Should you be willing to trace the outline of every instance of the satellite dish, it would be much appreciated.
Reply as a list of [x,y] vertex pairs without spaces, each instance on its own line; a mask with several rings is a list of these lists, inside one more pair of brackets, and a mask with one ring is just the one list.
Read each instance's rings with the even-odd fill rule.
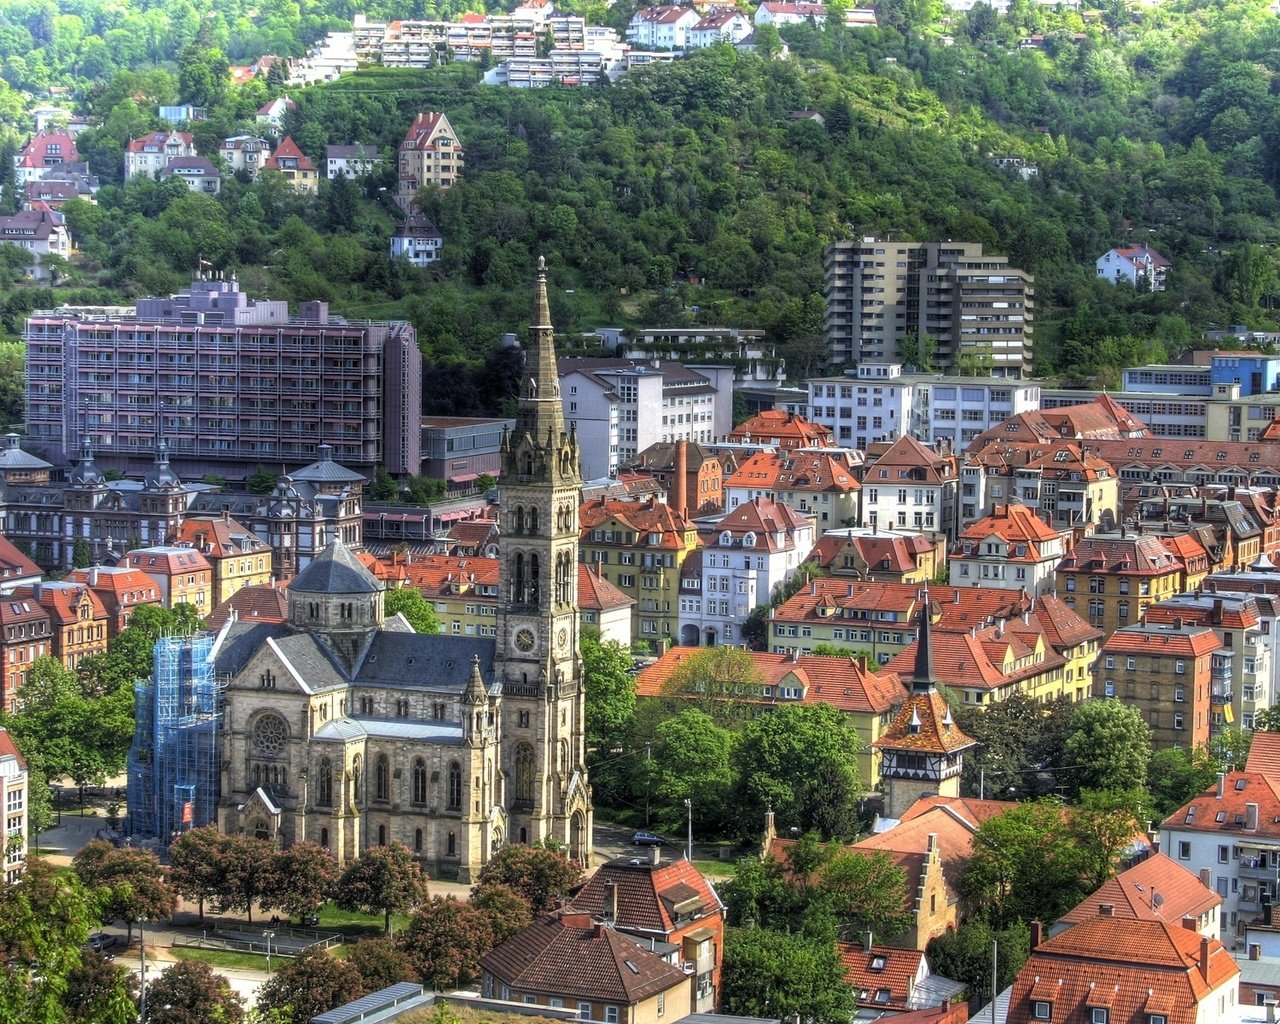
[[1155,908],[1160,908],[1165,901],[1163,895],[1157,892],[1153,896],[1152,902]]

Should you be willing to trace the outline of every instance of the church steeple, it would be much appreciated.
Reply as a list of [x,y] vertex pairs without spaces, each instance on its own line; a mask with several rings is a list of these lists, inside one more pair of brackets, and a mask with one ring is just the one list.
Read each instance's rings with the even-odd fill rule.
[[931,634],[931,612],[928,589],[925,588],[917,627],[917,641],[911,685],[912,694],[926,694],[937,690],[937,681],[934,670],[933,655],[933,646]]

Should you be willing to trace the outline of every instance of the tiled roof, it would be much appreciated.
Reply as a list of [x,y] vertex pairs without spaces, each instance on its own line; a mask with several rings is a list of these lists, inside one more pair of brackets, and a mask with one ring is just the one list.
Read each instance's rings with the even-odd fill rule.
[[628,1005],[632,1005],[660,993],[691,983],[688,975],[611,928],[596,924],[586,913],[558,912],[539,918],[481,958],[480,967],[517,992],[532,992]]
[[1221,648],[1222,642],[1212,629],[1204,626],[1179,626],[1178,622],[1168,623],[1147,622],[1125,626],[1116,630],[1103,646],[1103,651],[1110,653],[1142,654],[1150,657],[1198,658]]
[[854,990],[855,997],[860,1005],[888,1010],[905,1010],[916,978],[924,965],[924,952],[916,949],[880,946],[838,941],[837,950],[847,980]]
[[735,427],[726,440],[733,442],[768,441],[776,437],[785,447],[829,446],[834,444],[833,432],[824,425],[811,422],[801,416],[780,410],[765,410]]
[[39,578],[44,574],[39,566],[23,553],[8,539],[0,534],[0,581],[8,581],[16,578],[33,577]]
[[[413,558],[403,564],[408,583],[418,588],[429,598],[461,593],[475,594],[477,600],[491,599],[496,602],[500,576],[500,561],[496,558],[434,555]],[[476,593],[478,586],[495,588],[492,595]]]
[[1094,534],[1079,540],[1071,551],[1058,566],[1058,571],[1097,574],[1148,575],[1164,575],[1176,572],[1182,567],[1181,562],[1161,544],[1160,539],[1153,535]]
[[290,591],[324,594],[371,594],[385,589],[383,584],[364,567],[355,555],[341,540],[335,539],[298,574],[289,584]]
[[[643,503],[601,498],[583,504],[579,511],[581,538],[584,542],[590,540],[587,533],[613,520],[637,533],[638,542],[647,542],[647,535],[655,533],[661,534],[660,548],[681,549],[685,547],[684,532],[693,529],[691,522],[669,506],[651,498]],[[646,547],[655,547],[646,543]]]
[[452,141],[451,150],[459,152],[463,149],[445,115],[439,112],[419,112],[409,127],[401,144],[401,148],[422,149],[430,148],[436,133],[442,129],[448,128]]
[[164,150],[172,141],[186,148],[193,146],[193,136],[189,133],[176,131],[168,132],[160,131],[151,133],[136,139],[129,140],[126,147],[126,152],[137,153],[155,150]]
[[[1226,773],[1220,797],[1217,783],[1185,804],[1161,823],[1164,828],[1176,831],[1212,832],[1240,836],[1280,839],[1280,781],[1260,772],[1250,770]],[[1249,804],[1257,806],[1257,827],[1249,830]]]
[[1209,554],[1194,534],[1188,533],[1180,533],[1171,535],[1161,535],[1160,540],[1163,546],[1182,562],[1184,568],[1191,572],[1207,570],[1209,566]]
[[[1032,1000],[1050,1001],[1053,1021],[1088,1020],[1091,1006],[1104,1006],[1116,1022],[1144,1022],[1152,1013],[1165,1016],[1170,1024],[1192,1024],[1203,1016],[1197,1013],[1200,1001],[1236,977],[1240,970],[1217,939],[1204,939],[1197,933],[1167,922],[1098,917],[1079,924],[1042,943],[1032,953],[1012,987],[1008,1016],[1011,1021],[1032,1021]],[[1202,949],[1209,960],[1201,967]]]
[[264,166],[278,169],[282,158],[291,158],[296,161],[298,171],[315,171],[315,166],[301,150],[290,136],[286,136],[264,162]]
[[147,571],[152,570],[169,575],[178,575],[209,571],[211,567],[204,555],[193,548],[173,545],[156,545],[151,547],[135,549],[125,555],[119,564]]
[[264,554],[270,551],[270,546],[263,541],[251,530],[228,515],[185,518],[169,538],[170,543],[180,546],[189,546],[201,552],[208,558],[222,558]]
[[1202,469],[1210,473],[1238,472],[1244,479],[1256,474],[1273,474],[1280,471],[1280,445],[1240,441],[1213,441],[1176,438],[1144,438],[1146,439],[1089,440],[1087,449],[1121,470],[1127,467],[1159,469],[1165,467],[1178,470]]
[[[918,475],[909,478],[928,482],[939,483],[957,479],[957,467],[955,458],[949,455],[941,455],[924,445],[909,434],[905,434],[895,441],[872,461],[868,459],[869,464],[864,477],[864,487],[886,480],[891,483],[908,478],[901,475],[901,471],[915,470]],[[882,477],[880,472],[888,470],[890,476]]]
[[635,605],[635,600],[624,593],[597,571],[593,572],[588,564],[579,564],[578,569],[578,607],[585,610],[604,611]]
[[691,14],[696,13],[690,7],[671,5],[660,5],[660,6],[644,8],[636,12],[635,17],[643,21],[659,24],[672,24]]
[[[674,472],[677,442],[656,442],[636,455],[628,464],[629,468],[663,472]],[[686,444],[686,468],[691,472],[701,468],[707,461],[722,466],[720,457],[712,453],[700,443],[691,441]]]
[[[1034,647],[1029,647],[1027,641],[1034,644],[1037,638],[1033,630],[1024,630],[1025,640],[1012,629],[993,626],[966,632],[945,631],[935,625],[930,645],[937,678],[959,687],[981,687],[989,690],[1008,686],[1063,666],[1066,660],[1048,645],[1038,661]],[[915,662],[918,641],[914,641],[886,664],[885,670],[909,677]]]
[[1258,730],[1253,733],[1251,744],[1246,765],[1246,771],[1259,773],[1280,781],[1280,733],[1270,731]]
[[1023,617],[1009,619],[1007,628],[1024,639],[1027,633],[1043,636],[1049,646],[1060,652],[1087,642],[1101,640],[1105,635],[1104,631],[1093,626],[1056,596],[1046,595],[1036,598],[1029,611],[1025,612]]
[[210,630],[220,630],[234,612],[240,620],[267,623],[285,623],[288,619],[287,591],[283,582],[244,587],[218,605],[205,620]]
[[844,456],[811,450],[784,449],[779,451],[763,451],[755,453],[724,479],[724,487],[776,491],[783,490],[813,492],[851,492],[861,489],[853,468]]
[[[762,552],[776,552],[794,550],[796,546],[796,530],[805,530],[811,538],[814,524],[811,518],[798,512],[785,503],[776,503],[766,498],[755,498],[723,513],[713,521],[703,521],[698,524],[702,543],[709,547],[723,546],[720,541],[727,534],[733,546],[743,545],[749,534],[756,549]],[[804,540],[806,550],[809,542]]]
[[[932,753],[951,753],[973,747],[977,741],[967,735],[955,723],[950,710],[941,694],[934,690],[927,693],[917,693],[910,696],[891,724],[872,745],[881,749],[908,750]],[[942,671],[942,675],[949,680],[955,678]],[[893,660],[900,661],[905,655]],[[910,658],[914,663],[914,652]]]
[[962,531],[952,553],[952,558],[979,553],[978,544],[992,537],[998,538],[1008,546],[1007,558],[1013,561],[1024,560],[1037,562],[1041,560],[1041,545],[1060,541],[1060,535],[1025,506],[1018,504],[1008,504],[994,507],[990,514],[976,521]]
[[[617,910],[615,925],[625,931],[644,931],[668,936],[687,923],[690,916],[710,920],[722,912],[722,904],[706,878],[688,861],[682,858],[653,864],[646,858],[623,857],[604,863],[580,889],[571,896],[574,909],[598,916],[605,911],[607,882],[615,886]],[[682,920],[677,925],[675,904],[680,903]],[[681,899],[672,899],[679,892]]]
[[74,136],[64,131],[42,131],[33,136],[23,147],[18,164],[19,168],[37,168],[46,166],[46,157],[53,155],[49,151],[51,147],[58,147],[57,157],[59,162],[66,163],[76,162],[79,158],[75,145]]
[[1204,885],[1196,875],[1162,853],[1155,853],[1134,866],[1110,878],[1096,891],[1062,917],[1060,923],[1074,925],[1099,916],[1101,907],[1108,906],[1112,915],[1118,917],[1177,923],[1188,917],[1196,918],[1222,903],[1222,897]]
[[1152,267],[1167,268],[1172,266],[1171,262],[1157,251],[1143,244],[1120,246],[1115,247],[1109,252],[1130,262],[1140,262],[1145,265],[1148,261]]
[[958,900],[961,879],[972,855],[974,827],[944,806],[936,806],[883,832],[872,835],[854,845],[851,849],[872,853],[881,849],[894,855],[895,861],[908,870],[908,907],[913,907],[931,836],[935,835],[949,902]]
[[902,815],[900,821],[904,823],[911,821],[937,808],[942,808],[973,830],[991,818],[998,816],[1017,807],[1017,802],[1011,801],[955,797],[947,797],[936,795],[918,798]]
[[21,768],[26,770],[26,763],[12,737],[6,728],[0,727],[0,758],[8,757],[12,757],[16,758]]
[[[759,686],[771,688],[772,694],[739,698],[756,703],[769,704],[786,703],[797,698],[781,698],[781,687],[797,687],[801,690],[800,703],[825,703],[847,712],[880,714],[900,706],[909,695],[896,674],[888,673],[870,673],[854,658],[780,654],[765,652],[747,652],[759,674]],[[672,648],[637,676],[637,697],[657,697],[666,694],[666,685],[677,666],[698,654],[701,648],[676,646]]]
[[[909,628],[926,592],[922,585],[907,583],[863,583],[837,577],[824,577],[816,579],[774,611],[773,619],[787,622],[820,621],[838,624],[845,622],[874,622],[877,627]],[[927,591],[933,615],[934,631],[961,631],[1020,615],[1032,605],[1031,595],[1018,591],[987,587],[930,586]],[[891,611],[896,615],[894,620],[877,619],[878,614]]]
[[1228,629],[1250,629],[1258,626],[1260,622],[1259,610],[1256,601],[1246,595],[1221,595],[1215,599],[1213,595],[1199,596],[1187,594],[1165,600],[1147,608],[1145,617],[1148,622],[1166,624],[1180,620],[1187,624],[1212,625]]
[[162,598],[154,579],[139,569],[123,566],[111,567],[94,567],[73,569],[68,575],[68,579],[87,585],[100,594],[104,592],[110,593],[118,604],[137,604],[157,602]]
[[[91,615],[93,619],[106,619],[107,613],[99,597],[91,590],[81,584],[64,581],[20,586],[12,590],[11,599],[23,598],[33,599],[49,611],[54,622],[60,626],[72,625],[80,620],[77,610],[87,597],[92,609]],[[41,590],[39,596],[34,595],[37,587]]]

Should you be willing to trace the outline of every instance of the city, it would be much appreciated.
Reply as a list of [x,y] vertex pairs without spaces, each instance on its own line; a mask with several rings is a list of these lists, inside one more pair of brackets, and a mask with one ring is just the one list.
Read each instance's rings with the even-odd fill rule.
[[1263,1024],[1280,998],[1274,906],[1280,873],[1280,340],[1272,5],[1024,3],[669,5],[370,3],[13,3],[0,12],[0,760],[6,812],[0,923],[0,1021],[520,1024],[521,1017],[621,1024],[834,1024],[902,1017],[900,1024]]

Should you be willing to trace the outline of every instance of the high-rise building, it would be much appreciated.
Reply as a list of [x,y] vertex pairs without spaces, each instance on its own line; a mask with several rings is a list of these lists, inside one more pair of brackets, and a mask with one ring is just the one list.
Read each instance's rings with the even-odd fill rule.
[[286,301],[251,300],[233,279],[198,279],[174,297],[141,299],[135,308],[37,310],[25,324],[28,435],[63,466],[74,461],[80,436],[85,434],[100,465],[139,474],[149,470],[160,440],[165,439],[175,472],[194,480],[211,473],[242,480],[260,465],[275,470],[314,462],[319,444],[331,443],[333,459],[371,479],[379,466],[396,475],[418,472],[420,465],[421,356],[413,327],[405,322],[352,322],[330,314],[326,302],[304,302],[291,317]]
[[915,352],[923,339],[932,339],[932,363],[940,370],[955,370],[970,361],[996,376],[1022,377],[1030,375],[1032,346],[1033,276],[1009,265],[1007,257],[983,253],[979,243],[890,241],[865,237],[833,243],[825,251],[826,332],[833,363],[893,362],[903,347]]

